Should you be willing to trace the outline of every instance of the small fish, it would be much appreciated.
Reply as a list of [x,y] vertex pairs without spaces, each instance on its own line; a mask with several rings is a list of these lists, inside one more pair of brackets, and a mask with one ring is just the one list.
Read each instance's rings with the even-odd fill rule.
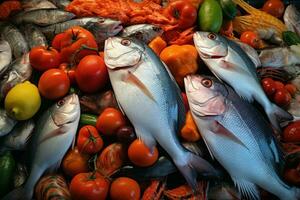
[[295,5],[294,5],[291,4],[286,7],[285,12],[283,18],[284,22],[288,29],[289,30],[295,32],[300,36],[300,13],[297,9]]
[[156,25],[146,24],[137,24],[139,25],[135,25],[129,26],[125,28],[124,29],[121,35],[123,37],[133,37],[140,40],[145,42],[147,44],[152,41],[152,40],[158,36],[161,36],[163,33],[163,29]]
[[28,24],[26,23],[42,26],[46,26],[58,23],[67,21],[72,19],[76,17],[75,16],[74,14],[63,10],[55,9],[38,9],[40,10],[25,11],[18,14],[13,17],[12,20],[14,23],[18,25],[23,24]]
[[152,50],[144,43],[132,38],[113,37],[106,40],[104,55],[106,64],[108,68],[109,75],[116,98],[121,108],[133,125],[138,138],[142,140],[152,152],[157,141],[170,156],[179,170],[191,186],[195,188],[197,184],[196,177],[196,172],[202,172],[213,175],[217,175],[217,171],[206,161],[200,157],[186,150],[179,142],[177,134],[185,120],[185,114],[183,102],[180,92],[180,90],[171,74]]
[[24,184],[28,176],[28,171],[26,165],[20,162],[17,162],[16,168],[14,176],[14,188],[17,188]]
[[0,79],[2,76],[6,71],[7,70],[10,63],[12,59],[12,51],[10,46],[8,42],[4,40],[0,40]]
[[43,113],[42,117],[39,120],[31,141],[31,158],[32,158],[29,176],[24,185],[14,190],[4,197],[3,200],[10,200],[14,199],[31,200],[34,192],[34,187],[44,172],[51,167],[56,166],[61,160],[71,145],[75,137],[80,117],[80,109],[78,97],[76,94],[72,94],[59,101]]
[[71,2],[70,0],[48,0],[50,1],[59,8],[61,9],[65,9],[65,7],[69,5]]
[[24,10],[25,11],[36,10],[40,9],[53,8],[57,8],[52,2],[45,0],[23,0],[21,1],[22,7]]
[[48,46],[48,43],[46,38],[42,32],[41,32],[40,28],[32,24],[25,24],[21,29],[23,32],[26,40],[30,48],[32,48],[36,46]]
[[291,115],[276,105],[270,102],[263,89],[257,76],[255,65],[243,50],[234,42],[214,33],[202,32],[197,32],[193,35],[195,46],[201,58],[212,72],[220,79],[231,85],[238,94],[243,98],[251,102],[255,100],[263,107],[270,121],[275,128],[280,132],[280,122],[284,121],[288,121],[293,119]]
[[11,24],[7,23],[1,23],[0,26],[0,31],[2,39],[7,41],[9,44],[12,50],[13,56],[14,54],[15,59],[23,56],[23,54],[28,52],[29,50],[29,48],[24,36],[20,31],[18,28]]
[[256,186],[258,186],[277,196],[282,200],[288,199],[293,200],[299,199],[300,195],[300,190],[289,186],[282,181],[279,175],[279,170],[283,165],[283,156],[279,149],[278,144],[274,136],[271,128],[254,106],[239,97],[230,86],[220,83],[216,78],[196,75],[186,76],[184,81],[187,94],[188,100],[193,117],[211,155],[215,159],[225,168],[231,177],[235,185],[242,194],[250,199],[259,199],[259,193]]
[[29,120],[24,122],[19,122],[9,134],[2,138],[0,148],[1,150],[5,149],[10,150],[25,150],[32,136],[33,131],[35,126],[35,124],[33,120]]
[[32,74],[32,68],[30,64],[29,57],[29,53],[26,53],[21,57],[12,62],[3,78],[0,83],[0,100],[5,98],[5,97],[11,88],[15,86],[16,84],[21,83],[30,79]]
[[8,134],[14,127],[16,125],[17,121],[9,117],[4,109],[0,108],[0,136],[3,136]]

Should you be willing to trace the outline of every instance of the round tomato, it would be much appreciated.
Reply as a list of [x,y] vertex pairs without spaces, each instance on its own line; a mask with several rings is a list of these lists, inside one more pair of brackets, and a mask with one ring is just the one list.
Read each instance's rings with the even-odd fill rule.
[[109,188],[109,181],[104,178],[103,176],[98,173],[80,173],[75,176],[72,180],[70,184],[70,192],[73,200],[105,200],[107,196]]
[[193,26],[197,18],[197,10],[191,3],[181,0],[179,1],[175,1],[169,4],[165,10],[165,14],[171,17],[178,22],[178,27],[182,29],[186,29]]
[[134,131],[132,127],[128,126],[124,126],[124,127],[119,128],[117,132],[117,138],[119,142],[124,143],[130,144],[132,142],[136,139],[136,136]]
[[148,167],[152,165],[157,161],[158,157],[158,151],[156,147],[155,146],[152,153],[150,150],[141,140],[137,139],[135,141],[131,143],[128,149],[128,156],[131,162],[140,167]]
[[100,115],[97,120],[96,125],[97,128],[102,134],[107,135],[111,135],[116,134],[119,128],[124,126],[126,125],[126,121],[123,114],[118,110],[114,108],[106,108]]
[[39,71],[44,71],[52,68],[56,68],[59,66],[60,62],[60,55],[56,49],[49,47],[48,48],[43,46],[39,46],[32,48],[29,54],[30,63],[33,68]]
[[274,100],[276,104],[283,107],[289,105],[291,100],[291,96],[289,92],[287,90],[283,89],[278,89],[275,94],[274,96]]
[[70,63],[78,62],[85,56],[98,53],[98,47],[94,37],[92,33],[91,33],[87,30],[78,26],[75,26],[65,31],[60,43],[61,49],[61,58],[62,62],[72,62]]
[[278,18],[281,18],[284,12],[285,7],[284,6],[284,2],[283,4],[282,0],[268,0],[268,2],[267,0],[263,6],[262,10]]
[[298,169],[285,169],[284,174],[284,179],[289,183],[299,187],[300,185],[300,174]]
[[55,100],[61,98],[67,94],[69,90],[70,86],[70,81],[66,73],[63,71],[59,69],[52,69],[45,71],[40,78],[38,84],[38,88],[42,96],[48,99]]
[[95,55],[89,55],[85,57],[79,62],[79,63],[76,69],[75,77],[79,88],[84,92],[91,93],[93,93],[99,90],[105,86],[109,78],[108,77],[108,72],[103,59],[99,56]]
[[253,47],[254,48],[258,48],[259,43],[259,39],[256,33],[249,31],[245,31],[247,32],[243,32],[240,38],[241,42],[245,43]]
[[61,63],[59,67],[59,69],[63,70],[68,76],[70,80],[70,82],[71,84],[75,84],[76,83],[75,74],[75,68],[70,66],[68,63]]
[[285,88],[283,83],[279,81],[275,81],[275,86],[276,90],[283,89]]
[[52,41],[51,46],[52,44],[52,47],[59,51],[61,50],[61,42],[65,36],[63,35],[66,33],[62,32],[64,33],[60,33],[56,35]]
[[81,153],[79,151],[77,147],[76,147],[73,149],[69,150],[69,151],[65,156],[62,162],[62,166],[63,170],[67,175],[72,177],[80,173],[88,172],[89,170],[88,164],[89,156],[89,155]]
[[287,84],[284,86],[285,88],[292,96],[296,94],[295,93],[297,92],[297,87],[293,84]]
[[275,81],[273,79],[269,78],[264,78],[262,81],[262,86],[265,92],[268,96],[272,96],[276,91]]
[[112,182],[110,190],[110,198],[113,200],[139,200],[140,198],[140,187],[138,183],[134,180],[130,178],[124,177],[120,177],[118,178]]
[[95,127],[90,125],[85,125],[87,126],[83,126],[80,130],[77,139],[77,144],[79,151],[85,153],[90,154],[94,154],[98,152],[102,149],[103,145],[103,141]]
[[283,140],[286,142],[299,143],[300,141],[300,121],[295,121],[297,122],[293,122],[288,125],[284,130],[283,135]]

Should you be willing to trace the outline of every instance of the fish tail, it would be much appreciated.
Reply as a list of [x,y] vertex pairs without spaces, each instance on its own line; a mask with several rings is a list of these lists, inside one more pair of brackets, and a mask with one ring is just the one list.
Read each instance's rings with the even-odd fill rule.
[[280,122],[284,122],[293,120],[293,116],[289,113],[281,108],[274,104],[272,104],[266,108],[266,113],[273,127],[277,129],[277,130],[281,130],[280,123]]

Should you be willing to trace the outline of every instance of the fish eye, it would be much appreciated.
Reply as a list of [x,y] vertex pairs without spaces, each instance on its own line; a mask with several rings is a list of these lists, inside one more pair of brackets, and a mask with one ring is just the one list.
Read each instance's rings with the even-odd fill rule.
[[204,78],[201,82],[201,83],[204,87],[209,88],[212,86],[212,80],[208,79],[209,78]]
[[131,43],[132,42],[128,39],[123,39],[121,42],[121,44],[125,46],[129,46]]
[[208,36],[209,39],[214,40],[215,40],[217,36],[215,36],[217,35],[213,33],[209,33]]
[[152,29],[153,31],[158,32],[162,29],[161,28],[156,26],[155,25]]
[[57,103],[58,106],[60,106],[64,105],[65,101],[66,100],[61,99],[63,100],[59,100]]
[[134,36],[136,38],[140,40],[144,39],[143,38],[143,36],[142,32],[139,31],[135,33]]

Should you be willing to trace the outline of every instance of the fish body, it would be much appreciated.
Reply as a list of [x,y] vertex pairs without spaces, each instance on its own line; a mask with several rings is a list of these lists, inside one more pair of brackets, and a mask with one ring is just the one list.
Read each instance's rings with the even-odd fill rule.
[[121,35],[123,37],[133,37],[143,41],[147,44],[152,41],[155,37],[160,36],[162,35],[163,31],[159,26],[150,24],[137,24],[139,25],[135,25],[129,26],[125,28],[124,29]]
[[30,200],[33,194],[35,185],[44,172],[48,169],[57,165],[61,160],[71,145],[75,137],[80,117],[80,109],[78,97],[76,94],[72,94],[59,101],[50,108],[44,112],[42,116],[37,123],[37,126],[33,135],[31,143],[31,157],[32,159],[30,172],[27,180],[23,187],[17,188],[4,197],[4,200],[20,199],[25,200]]
[[67,6],[72,2],[69,0],[48,0],[51,2],[59,8],[61,9],[65,9],[66,5]]
[[7,70],[10,63],[12,59],[12,51],[10,46],[8,42],[4,40],[0,40],[0,79],[2,76],[6,71]]
[[240,98],[231,87],[221,83],[216,79],[212,77],[196,76],[191,76],[185,77],[185,86],[190,107],[193,117],[208,148],[211,154],[227,171],[231,177],[236,187],[246,196],[250,199],[259,199],[259,194],[256,185],[274,194],[282,200],[286,199],[295,200],[299,198],[299,189],[291,187],[284,183],[279,176],[279,169],[283,164],[283,156],[279,149],[271,128],[258,111],[248,102]]
[[116,98],[120,106],[133,125],[138,138],[142,140],[151,151],[152,151],[157,142],[162,146],[171,157],[179,170],[184,176],[191,186],[196,186],[196,171],[210,173],[216,176],[216,171],[208,162],[184,149],[177,138],[177,133],[184,122],[185,115],[183,101],[178,87],[173,77],[167,70],[164,65],[151,49],[145,44],[135,39],[131,38],[114,37],[106,40],[104,53],[105,62],[108,67],[109,75]]
[[4,109],[0,108],[0,136],[3,136],[8,134],[14,127],[16,125],[17,121],[9,117]]
[[287,27],[288,30],[291,31],[296,32],[300,37],[300,13],[295,6],[291,4],[286,7],[285,12],[283,18],[284,22]]
[[196,48],[201,58],[212,72],[220,79],[224,81],[234,88],[235,91],[243,98],[251,102],[255,100],[263,107],[270,121],[275,128],[280,132],[280,122],[286,120],[292,120],[292,115],[291,115],[271,102],[266,95],[261,85],[256,73],[256,68],[254,64],[244,51],[235,43],[217,34],[205,32],[196,32],[193,37]]
[[29,57],[29,53],[26,53],[21,57],[17,59],[13,62],[10,64],[9,69],[4,76],[0,83],[0,99],[4,99],[7,94],[11,88],[15,86],[16,84],[21,83],[30,79],[32,74],[32,68],[30,64]]
[[9,44],[12,50],[13,56],[14,54],[15,59],[20,57],[24,55],[23,54],[28,52],[29,50],[29,48],[24,36],[20,31],[18,28],[11,24],[7,23],[3,23],[1,24],[0,25],[0,31],[2,39],[6,40]]
[[41,9],[37,10],[25,11],[14,16],[12,19],[13,22],[18,25],[23,24],[33,24],[41,26],[46,26],[66,21],[73,19],[75,16],[74,14],[63,10],[55,9]]
[[238,39],[237,41],[235,41],[248,56],[254,64],[256,67],[257,68],[261,66],[261,62],[259,56],[257,52],[254,48],[247,44],[239,41]]
[[51,8],[57,8],[54,4],[49,1],[45,0],[23,0],[21,1],[22,7],[25,11],[26,11],[42,9]]
[[22,27],[22,28],[25,38],[30,48],[32,48],[36,46],[48,46],[48,43],[46,38],[39,28],[36,26],[32,24],[27,24]]

